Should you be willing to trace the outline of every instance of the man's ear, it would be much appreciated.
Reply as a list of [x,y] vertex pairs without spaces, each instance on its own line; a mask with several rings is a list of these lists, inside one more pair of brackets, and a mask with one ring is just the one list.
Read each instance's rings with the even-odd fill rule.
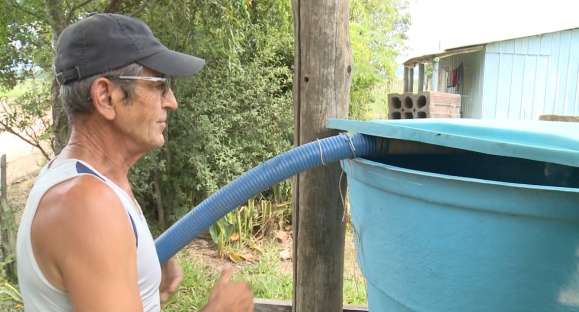
[[110,80],[101,77],[96,79],[92,84],[90,90],[91,99],[95,109],[98,114],[99,114],[107,120],[112,120],[116,117],[116,113],[115,108],[113,104],[113,90],[114,86]]

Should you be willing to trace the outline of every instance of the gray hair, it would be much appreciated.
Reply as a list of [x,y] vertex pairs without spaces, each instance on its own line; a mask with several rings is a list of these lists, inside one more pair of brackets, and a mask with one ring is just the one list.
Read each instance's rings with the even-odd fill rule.
[[[90,91],[93,82],[100,77],[111,75],[137,76],[141,74],[144,66],[134,63],[124,67],[107,72],[94,75],[79,81],[75,81],[65,85],[60,85],[60,98],[68,118],[69,124],[73,122],[75,116],[81,114],[87,114],[94,111]],[[124,101],[127,102],[134,94],[134,85],[131,81],[117,80],[116,82],[124,93],[125,94]]]

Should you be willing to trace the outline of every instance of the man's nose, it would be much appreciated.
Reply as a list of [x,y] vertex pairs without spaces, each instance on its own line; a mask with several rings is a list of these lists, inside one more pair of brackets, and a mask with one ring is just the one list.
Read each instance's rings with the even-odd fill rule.
[[166,94],[162,97],[163,104],[163,108],[166,108],[172,111],[176,110],[178,108],[178,104],[172,89],[169,89]]

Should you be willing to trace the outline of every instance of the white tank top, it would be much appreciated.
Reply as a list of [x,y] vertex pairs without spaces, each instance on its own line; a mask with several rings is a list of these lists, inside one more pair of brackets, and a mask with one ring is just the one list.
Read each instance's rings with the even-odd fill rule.
[[56,288],[45,278],[34,257],[31,242],[31,225],[41,198],[50,188],[59,183],[81,175],[92,175],[110,187],[117,195],[126,211],[136,237],[138,275],[139,279],[138,284],[144,311],[149,312],[156,312],[160,311],[159,287],[161,279],[161,271],[153,239],[145,219],[138,208],[136,202],[122,189],[106,177],[84,162],[73,159],[62,159],[53,162],[42,169],[29,195],[19,228],[17,242],[17,265],[20,289],[23,297],[25,311],[29,312],[46,311],[54,312],[67,311],[73,311],[68,294]]

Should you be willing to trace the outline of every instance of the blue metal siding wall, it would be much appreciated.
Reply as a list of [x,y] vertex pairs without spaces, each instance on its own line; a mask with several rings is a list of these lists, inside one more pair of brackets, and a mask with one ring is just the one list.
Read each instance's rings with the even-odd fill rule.
[[579,115],[579,29],[564,31],[492,43],[487,45],[484,60],[484,74],[482,106],[482,118],[537,119],[539,115],[546,114]]
[[461,92],[461,109],[463,118],[480,118],[481,114],[482,86],[483,81],[482,76],[484,60],[484,53],[482,51],[473,53],[456,55],[441,59],[439,63],[439,82],[438,91],[445,92],[452,92],[446,88],[446,75],[462,63],[463,64],[464,78],[463,86]]

